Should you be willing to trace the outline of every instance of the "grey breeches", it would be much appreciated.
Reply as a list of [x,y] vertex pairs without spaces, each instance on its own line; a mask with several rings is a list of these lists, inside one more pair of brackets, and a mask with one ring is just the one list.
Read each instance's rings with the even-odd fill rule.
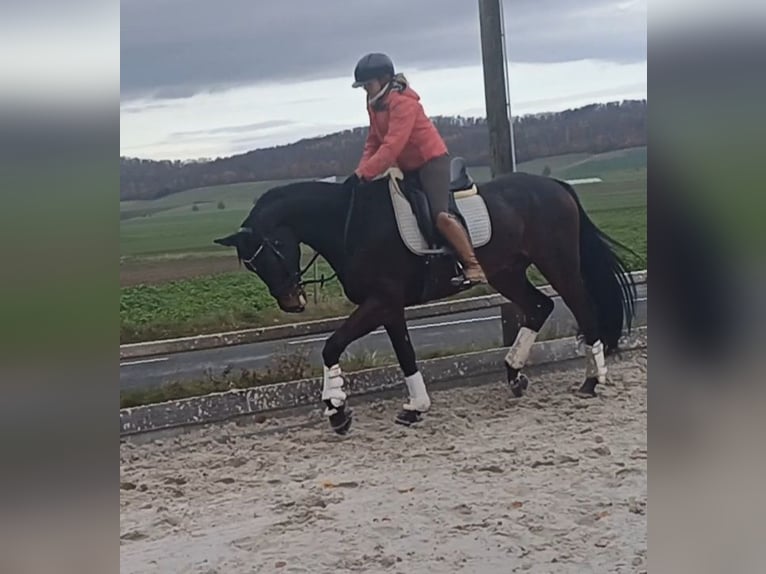
[[439,213],[448,212],[448,206],[450,175],[450,159],[449,155],[444,155],[430,160],[419,169],[419,174],[423,190],[426,194],[429,200],[432,218],[435,222]]

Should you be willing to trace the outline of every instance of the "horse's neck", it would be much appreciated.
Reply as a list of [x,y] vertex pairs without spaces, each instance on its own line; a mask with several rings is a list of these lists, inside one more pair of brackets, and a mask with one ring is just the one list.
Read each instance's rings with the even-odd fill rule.
[[296,201],[290,201],[290,207],[284,209],[282,219],[294,232],[299,242],[307,244],[321,255],[333,267],[336,272],[342,273],[345,258],[344,241],[345,220],[348,208],[348,202],[344,193],[339,189],[319,189],[313,190],[309,188],[305,191],[299,191],[300,197],[296,196]]

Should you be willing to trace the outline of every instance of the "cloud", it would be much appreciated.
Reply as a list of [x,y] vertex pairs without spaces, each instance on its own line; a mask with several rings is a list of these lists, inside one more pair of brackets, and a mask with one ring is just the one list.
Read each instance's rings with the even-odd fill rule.
[[[183,98],[206,92],[216,92],[244,85],[351,76],[356,60],[368,51],[386,51],[402,69],[437,69],[479,64],[481,60],[477,2],[466,0],[369,0],[360,3],[347,0],[287,0],[280,2],[261,0],[123,0],[121,14],[121,97],[123,101],[145,98]],[[646,1],[604,0],[505,0],[509,58],[516,62],[561,62],[590,59],[624,62],[644,61],[646,57]]]
[[243,125],[216,127],[218,128],[172,132],[169,137],[184,137],[204,135],[226,135],[244,133],[257,132],[277,127],[282,127],[294,124],[295,122],[288,120],[269,120]]
[[241,125],[234,125],[210,128],[168,132],[165,137],[158,141],[154,141],[152,145],[163,146],[170,146],[174,148],[192,148],[200,145],[205,146],[216,144],[224,148],[246,141],[268,141],[276,137],[294,132],[299,133],[306,128],[296,122],[288,120],[268,120],[259,122]]
[[139,114],[147,111],[165,109],[173,106],[167,102],[145,102],[141,103],[133,103],[126,105],[120,105],[120,114]]

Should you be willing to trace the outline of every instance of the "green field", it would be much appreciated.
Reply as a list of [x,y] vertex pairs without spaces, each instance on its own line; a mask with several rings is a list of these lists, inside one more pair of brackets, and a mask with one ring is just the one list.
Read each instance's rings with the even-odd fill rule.
[[[288,183],[290,181],[267,181],[200,188],[174,194],[155,200],[121,202],[120,245],[121,256],[155,255],[169,253],[196,253],[221,249],[212,244],[212,239],[227,233],[238,226],[251,209],[255,200],[272,187]],[[219,202],[223,202],[224,209],[218,209]]]
[[[122,288],[120,302],[121,343],[124,343],[243,328],[319,318],[348,312],[354,307],[343,298],[340,285],[336,280],[326,284],[321,290],[308,287],[309,309],[300,316],[284,314],[279,309],[263,283],[252,273],[244,270],[238,272],[198,277],[155,285],[140,285]],[[332,271],[325,262],[318,263],[318,273],[331,277]]]
[[614,174],[622,174],[623,177],[633,171],[645,169],[647,164],[646,147],[642,147],[618,151],[592,156],[586,160],[569,165],[558,172],[554,171],[554,175],[569,179],[595,177],[607,178]]
[[[574,154],[567,154],[543,158],[538,158],[517,164],[517,171],[536,174],[541,174],[546,165],[550,167],[552,176],[558,177],[564,169],[571,165],[576,164],[582,161],[587,161],[589,158],[596,157],[591,154],[583,153],[578,153]],[[478,167],[469,167],[469,171],[474,179],[479,183],[491,180],[491,172],[489,166],[480,166]]]
[[[287,183],[289,181],[265,181],[193,189],[154,200],[121,202],[120,249],[122,256],[138,257],[171,254],[221,252],[221,248],[212,244],[212,239],[230,232],[246,217],[255,199],[272,187]],[[601,176],[615,182],[621,178],[634,178],[636,169],[646,169],[646,148],[633,148],[599,155],[570,154],[546,158],[540,158],[519,164],[518,170],[533,173],[541,173],[546,164],[551,168],[553,177],[574,178]],[[490,176],[489,167],[473,167],[468,170],[477,181],[486,181]],[[225,209],[218,209],[218,202],[223,202]]]
[[[280,313],[263,284],[251,273],[243,271],[196,277],[154,285],[138,285],[121,288],[121,342],[129,342],[331,316],[348,312],[351,307],[342,297],[338,282],[327,285],[319,294],[316,306],[311,304],[308,314],[298,317]],[[212,238],[229,232],[240,223],[252,205],[253,197],[274,186],[274,181],[192,190],[151,202],[126,202],[122,208],[127,212],[161,208],[150,216],[125,219],[121,222],[122,253],[140,257],[205,252],[220,252],[222,256],[232,257],[231,251],[212,245]],[[540,159],[526,164],[528,171],[541,171],[545,165],[551,166],[553,176],[567,178],[597,176],[603,179],[602,183],[575,186],[583,205],[596,224],[608,234],[636,252],[637,256],[627,255],[625,260],[633,270],[646,268],[646,148],[636,149],[585,157],[581,154]],[[220,211],[215,204],[222,199],[227,207]],[[481,170],[475,168],[470,170],[479,181]],[[190,210],[195,201],[199,203],[199,211]],[[329,276],[331,271],[325,266],[319,270]],[[533,275],[538,282],[543,281],[538,275]]]
[[154,200],[147,200],[125,201],[121,202],[121,213],[124,219],[133,216],[138,216],[147,211],[160,212],[177,208],[183,208],[198,203],[200,207],[215,208],[215,204],[221,200],[232,207],[247,209],[253,204],[254,200],[271,187],[287,183],[294,180],[272,181],[252,182],[197,188],[173,194]]

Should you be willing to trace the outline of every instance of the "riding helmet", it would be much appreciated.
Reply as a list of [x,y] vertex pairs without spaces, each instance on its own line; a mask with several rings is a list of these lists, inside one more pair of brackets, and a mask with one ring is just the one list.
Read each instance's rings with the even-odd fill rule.
[[372,80],[387,76],[393,77],[395,74],[393,62],[387,55],[380,53],[369,53],[362,57],[357,64],[354,71],[354,76],[355,80],[351,87],[357,88]]

